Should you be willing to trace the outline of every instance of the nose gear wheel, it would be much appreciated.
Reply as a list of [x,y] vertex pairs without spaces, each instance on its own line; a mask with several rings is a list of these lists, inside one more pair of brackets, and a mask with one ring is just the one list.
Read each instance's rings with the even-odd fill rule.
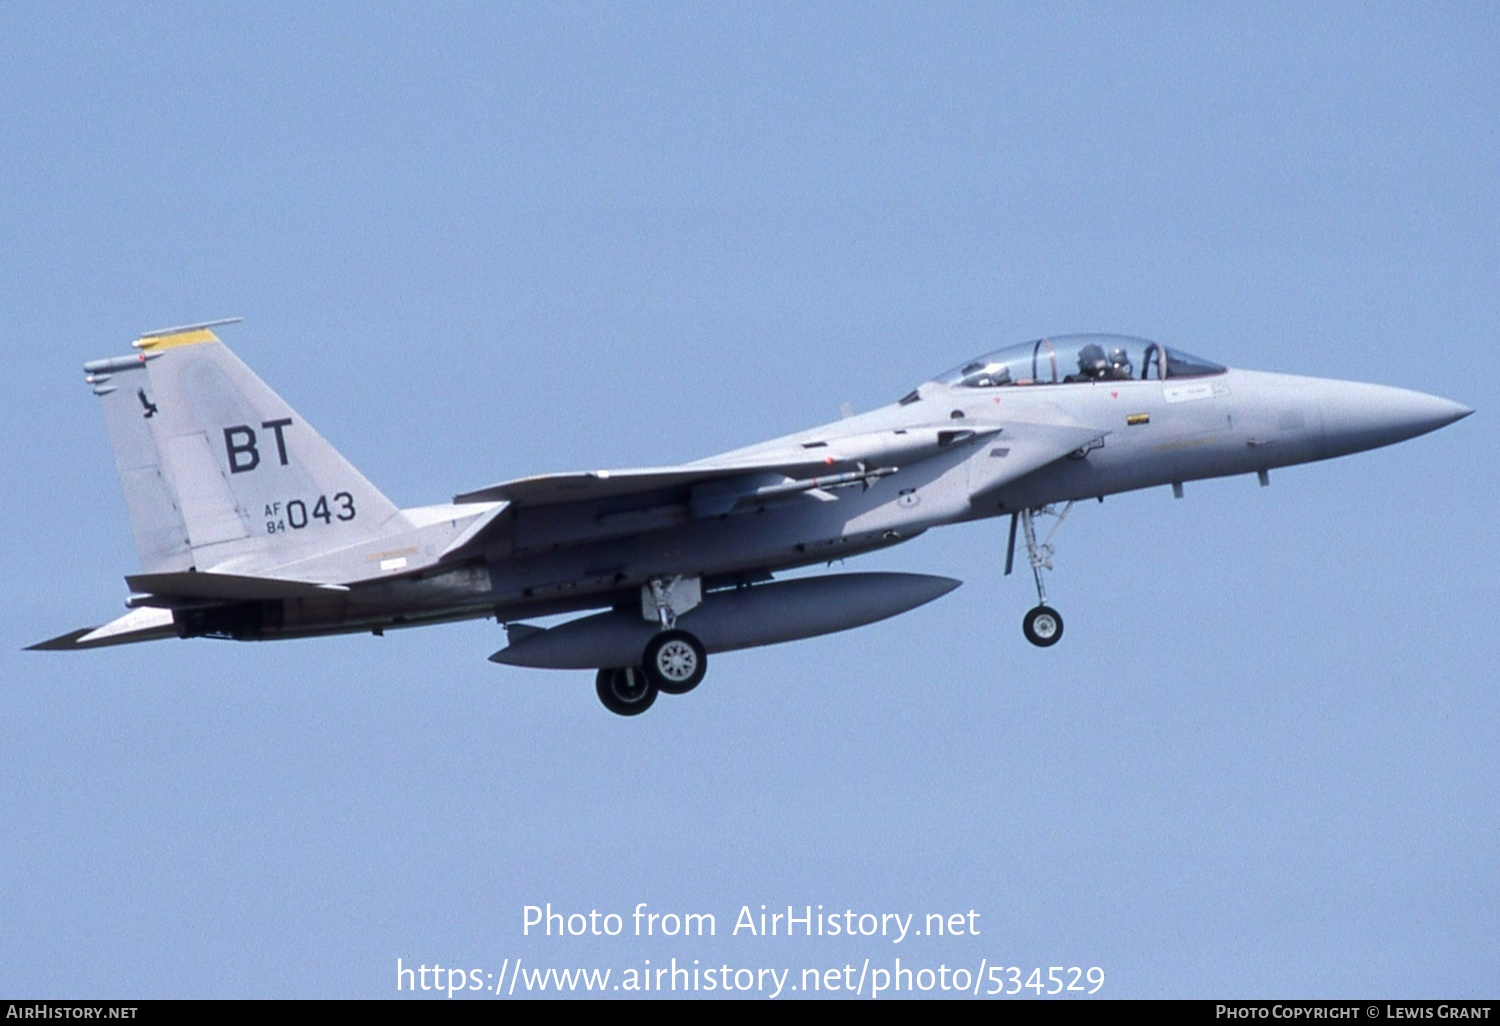
[[1028,612],[1023,620],[1023,631],[1028,641],[1039,647],[1049,647],[1055,644],[1061,639],[1063,632],[1063,620],[1056,611],[1044,605],[1039,605]]

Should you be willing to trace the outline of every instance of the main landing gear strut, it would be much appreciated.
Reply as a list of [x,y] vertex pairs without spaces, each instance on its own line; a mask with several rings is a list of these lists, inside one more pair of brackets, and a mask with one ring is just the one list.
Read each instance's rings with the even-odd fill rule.
[[[1038,604],[1023,617],[1023,631],[1028,641],[1039,647],[1050,647],[1061,639],[1064,627],[1062,616],[1048,605],[1042,570],[1052,570],[1053,542],[1074,503],[1070,500],[1059,510],[1051,505],[1033,509],[1023,509],[1012,515],[1004,574],[1009,575],[1013,568],[1018,524],[1021,529],[1034,577],[1038,598]],[[1038,545],[1034,521],[1037,516],[1054,516],[1055,521],[1043,542]]]
[[674,695],[686,694],[700,684],[706,674],[707,652],[701,641],[691,633],[676,627],[677,616],[701,604],[701,581],[697,578],[655,578],[642,589],[642,614],[645,619],[657,622],[662,629],[646,643],[639,666],[600,669],[596,677],[596,691],[601,701],[610,711],[626,716],[637,715],[651,706],[659,693]]

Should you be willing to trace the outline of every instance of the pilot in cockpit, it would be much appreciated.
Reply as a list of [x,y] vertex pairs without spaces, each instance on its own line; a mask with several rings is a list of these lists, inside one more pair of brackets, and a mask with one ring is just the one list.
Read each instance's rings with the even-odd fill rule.
[[1065,377],[1065,382],[1079,382],[1101,380],[1110,375],[1110,364],[1102,347],[1096,343],[1089,343],[1080,349],[1078,357],[1079,374]]
[[1107,377],[1114,380],[1130,380],[1132,376],[1132,363],[1126,350],[1122,347],[1117,347],[1110,350],[1108,356],[1109,367]]

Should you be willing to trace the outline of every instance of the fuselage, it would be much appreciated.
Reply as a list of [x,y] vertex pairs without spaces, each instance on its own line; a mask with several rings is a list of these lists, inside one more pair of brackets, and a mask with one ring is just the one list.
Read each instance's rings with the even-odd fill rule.
[[[1055,503],[1228,475],[1251,474],[1374,448],[1432,431],[1471,412],[1459,403],[1399,388],[1215,367],[1211,373],[1153,379],[1056,380],[985,387],[944,379],[928,382],[899,403],[704,460],[710,465],[788,451],[839,451],[839,468],[850,464],[839,443],[854,442],[890,474],[858,486],[794,492],[708,516],[697,513],[691,489],[668,489],[561,507],[520,508],[479,558],[429,574],[358,585],[348,595],[287,601],[257,635],[267,637],[373,629],[476,616],[506,620],[637,603],[642,585],[655,578],[700,577],[708,587],[762,580],[774,572],[825,562],[900,543],[934,526],[1007,514]],[[1084,431],[1077,449],[1017,478],[1008,467],[1031,433],[1063,425]],[[956,440],[927,452],[901,449],[914,431],[942,427]],[[420,552],[423,533],[458,530],[457,519],[420,529],[408,549]]]
[[[1458,403],[1399,388],[1231,369],[1146,339],[1096,334],[1037,339],[984,354],[920,385],[888,406],[688,464],[533,475],[462,493],[450,503],[400,510],[218,339],[212,322],[147,332],[133,343],[136,354],[86,363],[86,381],[101,404],[143,572],[129,576],[128,614],[32,646],[46,650],[73,650],[177,636],[256,640],[371,631],[483,616],[505,622],[510,644],[497,661],[558,668],[598,659],[600,696],[614,712],[639,713],[659,690],[680,694],[700,681],[707,653],[846,629],[905,611],[957,587],[957,580],[921,575],[827,575],[770,583],[771,575],[897,545],[935,526],[1012,515],[1007,570],[1020,536],[1036,581],[1038,604],[1022,623],[1029,641],[1048,647],[1063,633],[1061,615],[1047,604],[1042,573],[1050,564],[1050,546],[1036,539],[1033,520],[1056,504],[1211,477],[1256,473],[1383,446],[1439,428],[1472,412]],[[521,619],[593,609],[610,611],[543,631]]]

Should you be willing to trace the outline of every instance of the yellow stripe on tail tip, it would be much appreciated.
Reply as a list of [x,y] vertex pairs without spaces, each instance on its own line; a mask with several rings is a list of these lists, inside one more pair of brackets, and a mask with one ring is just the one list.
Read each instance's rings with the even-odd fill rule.
[[219,341],[216,335],[208,329],[196,329],[165,335],[143,337],[132,343],[133,347],[146,352],[153,352],[182,346]]

